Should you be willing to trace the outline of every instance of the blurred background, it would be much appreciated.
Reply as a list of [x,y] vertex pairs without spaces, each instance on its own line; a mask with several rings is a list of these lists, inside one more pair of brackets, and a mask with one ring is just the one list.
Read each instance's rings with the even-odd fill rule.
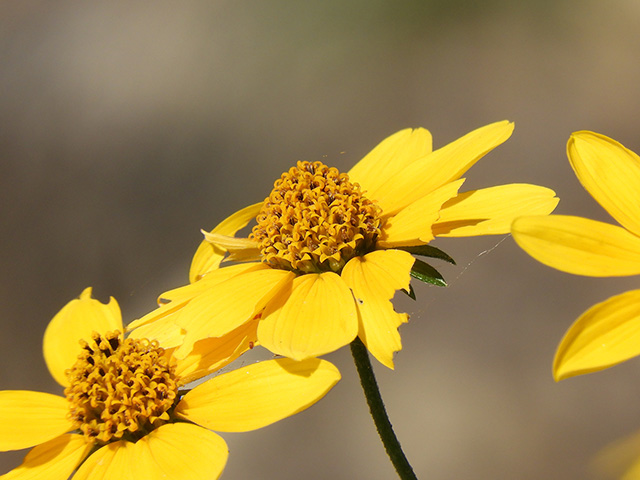
[[[88,285],[102,302],[116,296],[127,322],[149,311],[162,291],[186,283],[190,258],[201,239],[200,228],[210,228],[235,210],[265,198],[276,178],[298,160],[320,160],[346,171],[381,140],[401,128],[422,126],[431,130],[437,148],[480,126],[506,118],[516,122],[515,135],[469,171],[465,190],[518,181],[553,187],[562,199],[556,212],[612,221],[581,187],[566,160],[565,147],[570,132],[587,128],[610,136],[640,152],[639,1],[498,1],[431,0],[398,2],[368,0],[309,2],[278,1],[86,2],[24,0],[0,5],[0,389],[27,389],[60,393],[41,358],[41,337],[50,318]],[[398,297],[396,309],[411,312],[411,322],[400,329],[404,346],[393,372],[374,364],[390,417],[419,478],[589,479],[589,464],[597,452],[612,441],[640,429],[640,363],[635,360],[600,373],[554,383],[550,371],[555,348],[572,321],[593,303],[638,286],[637,278],[601,279],[574,277],[535,263],[508,236],[439,240],[434,243],[457,259],[458,266],[436,264],[450,284],[446,289],[416,285],[417,302]],[[339,367],[344,377],[325,399],[306,412],[254,433],[224,434],[231,451],[224,479],[388,479],[396,476],[375,433],[347,348],[326,357]],[[0,454],[0,474],[17,465],[25,452]]]

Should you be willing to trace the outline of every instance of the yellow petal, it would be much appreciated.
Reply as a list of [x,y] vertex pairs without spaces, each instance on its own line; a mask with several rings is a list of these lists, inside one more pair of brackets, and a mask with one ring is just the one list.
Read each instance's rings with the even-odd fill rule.
[[[208,272],[217,268],[224,257],[226,250],[203,239],[192,260],[189,275],[189,279],[191,283],[195,282]],[[235,235],[237,231],[245,227],[251,220],[257,216],[262,206],[262,202],[248,206],[235,213],[217,225],[211,232],[231,236]]]
[[69,302],[58,312],[50,322],[45,332],[43,342],[43,352],[46,364],[51,374],[56,381],[63,386],[67,386],[68,382],[64,372],[73,366],[80,351],[79,341],[90,337],[93,330],[102,333],[117,330],[123,331],[121,315],[119,307],[115,299],[111,297],[108,305],[91,298],[92,288],[88,287],[81,293],[80,297]]
[[239,327],[228,334],[218,338],[209,338],[197,341],[194,345],[192,350],[187,357],[179,361],[176,368],[176,373],[180,378],[181,384],[185,384],[205,376],[222,368],[237,358],[243,353],[257,345],[257,334],[258,318]]
[[456,237],[503,234],[509,233],[511,224],[516,217],[534,215],[547,215],[555,209],[559,200],[555,195],[554,191],[544,187],[526,184],[509,184],[461,193],[443,205],[439,219],[433,228],[433,235],[438,236]]
[[372,252],[363,257],[355,257],[346,264],[341,275],[354,294],[359,314],[359,336],[373,356],[386,366],[393,369],[393,354],[401,349],[401,340],[397,328],[408,320],[408,315],[404,313],[399,314],[395,312],[391,300],[397,290],[402,289],[408,290],[410,282],[410,271],[414,261],[413,256],[407,252],[399,250],[385,250]]
[[459,178],[482,157],[487,153],[508,139],[513,130],[513,124],[506,121],[502,121],[482,127],[439,149],[410,164],[401,171],[389,178],[377,189],[369,194],[369,198],[375,199],[381,207],[385,215],[392,215],[422,197],[438,188]]
[[206,241],[212,244],[217,248],[221,248],[225,250],[229,253],[227,260],[232,261],[255,261],[260,260],[261,250],[259,242],[246,238],[241,238],[213,233],[209,233],[202,230]]
[[357,313],[352,293],[341,278],[333,272],[326,272],[321,274],[305,274],[294,279],[291,288],[280,290],[266,306],[258,327],[258,337],[260,344],[274,353],[298,360],[329,353],[349,343],[356,337],[358,329]]
[[180,313],[176,318],[175,322],[186,331],[184,343],[176,353],[176,358],[184,358],[191,350],[195,342],[202,339],[212,337],[220,337],[239,327],[252,319],[261,311],[265,304],[274,294],[295,277],[293,272],[271,268],[264,263],[254,264],[253,269],[222,282],[193,299]]
[[636,433],[617,440],[613,443],[608,445],[597,454],[591,463],[595,474],[600,474],[594,478],[616,478],[622,480],[632,480],[640,478],[640,432]]
[[423,128],[413,129],[409,128],[400,131],[388,137],[379,144],[350,170],[348,174],[351,181],[359,183],[364,191],[368,194],[372,194],[389,178],[405,168],[410,164],[426,155],[432,151],[432,138],[430,132]]
[[378,248],[392,248],[398,246],[413,246],[427,243],[434,238],[432,232],[433,224],[438,220],[443,204],[456,195],[465,179],[461,179],[450,183],[415,201],[390,218],[384,223],[381,236],[377,243]]
[[194,479],[211,480],[218,479],[223,470],[228,456],[228,450],[223,439],[216,434],[194,425],[184,423],[164,424],[136,442],[120,441],[106,445],[98,450],[85,461],[72,480],[112,480],[133,479],[156,480],[190,480]]
[[560,380],[576,375],[598,371],[625,361],[640,354],[640,290],[634,290],[610,298],[592,307],[579,317],[566,333],[559,346],[554,360],[553,369],[555,379]]
[[307,408],[322,398],[340,380],[340,373],[331,363],[318,359],[310,359],[299,362],[284,358],[256,363],[216,377],[196,387],[183,398],[176,408],[176,415],[216,431],[240,432],[252,430],[266,426],[299,412]]
[[567,149],[570,162],[579,180],[591,195],[622,225],[636,235],[640,235],[640,205],[638,201],[638,192],[640,192],[640,157],[633,152],[614,140],[599,134],[586,131],[573,133],[568,142]]
[[19,467],[0,477],[3,480],[67,480],[80,463],[90,452],[92,446],[85,441],[82,435],[69,434],[59,436],[30,450]]
[[0,391],[0,451],[17,450],[30,447],[50,440],[71,430],[74,426],[67,418],[69,407],[68,401],[63,397],[46,393],[31,391],[8,391]]
[[520,217],[512,225],[512,235],[517,244],[537,260],[549,266],[569,273],[590,276],[620,276],[640,274],[640,238],[620,227],[579,217],[553,215],[549,216]]
[[254,268],[255,264],[242,264],[234,265],[213,271],[195,283],[182,286],[163,293],[159,296],[158,301],[159,307],[139,319],[132,321],[127,327],[127,331],[135,330],[144,325],[149,325],[153,323],[161,321],[167,325],[175,320],[175,315],[181,311],[192,299],[204,292],[213,288],[218,284],[232,277],[240,274]]

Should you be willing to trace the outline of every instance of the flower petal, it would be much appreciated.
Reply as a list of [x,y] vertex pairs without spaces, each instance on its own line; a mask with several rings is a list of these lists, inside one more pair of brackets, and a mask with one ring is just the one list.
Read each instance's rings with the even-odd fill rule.
[[390,177],[401,171],[410,164],[428,154],[432,151],[432,137],[429,131],[423,128],[412,129],[407,128],[388,137],[379,144],[352,168],[348,173],[350,180],[359,183],[365,192],[372,193],[377,189]]
[[547,215],[553,211],[557,205],[559,200],[553,190],[535,185],[523,184],[509,184],[461,193],[443,205],[439,219],[433,227],[434,236],[456,237],[503,234],[509,233],[511,225],[515,217],[529,215]]
[[252,269],[231,278],[202,293],[192,300],[177,316],[175,322],[187,332],[183,344],[176,353],[176,358],[184,358],[191,350],[195,342],[202,339],[212,337],[221,337],[254,318],[262,309],[267,301],[279,290],[294,278],[295,274],[291,272],[272,268],[263,263],[257,263]]
[[380,248],[392,248],[398,246],[413,246],[427,243],[434,238],[432,232],[433,224],[438,220],[443,204],[455,196],[465,180],[461,179],[447,184],[431,193],[415,201],[390,218],[384,223],[381,236],[376,245]]
[[180,378],[181,384],[186,384],[209,374],[222,368],[237,358],[243,353],[257,345],[257,327],[260,320],[256,319],[241,326],[224,336],[209,338],[197,341],[194,345],[192,350],[187,357],[179,361],[176,368],[176,373]]
[[31,447],[50,440],[71,430],[74,426],[67,418],[69,407],[68,401],[63,397],[46,393],[31,391],[8,391],[0,391],[0,451],[17,450]]
[[640,157],[633,152],[614,140],[596,133],[585,131],[573,133],[567,144],[567,150],[570,162],[579,180],[591,195],[623,226],[636,235],[640,235],[640,205],[638,201],[638,193],[640,189]]
[[79,340],[86,338],[90,338],[92,331],[103,333],[116,330],[123,330],[120,308],[112,296],[108,304],[103,304],[97,300],[91,298],[92,288],[88,287],[81,293],[80,297],[69,302],[58,312],[50,322],[45,332],[43,342],[43,352],[46,364],[53,378],[62,386],[67,386],[68,382],[64,372],[73,366],[80,351]]
[[21,465],[4,475],[0,476],[1,480],[67,480],[76,468],[89,453],[93,446],[86,442],[82,435],[68,434],[59,436],[30,450],[25,457]]
[[228,455],[228,449],[225,442],[219,435],[197,426],[185,423],[164,424],[136,442],[120,441],[106,445],[90,456],[78,470],[72,480],[121,480],[125,478],[152,480],[168,479],[175,480],[190,480],[194,479],[213,480],[219,478],[224,468]]
[[554,376],[557,381],[576,375],[598,371],[625,361],[640,354],[640,290],[633,290],[610,298],[603,302],[593,306],[578,318],[566,333],[557,350],[553,365]]
[[[189,279],[191,283],[195,282],[208,272],[217,268],[226,254],[226,250],[214,245],[203,239],[192,260],[189,275]],[[232,236],[239,230],[245,227],[251,220],[257,216],[262,206],[262,201],[244,208],[235,213],[221,222],[210,231],[217,234]]]
[[218,376],[196,387],[183,398],[176,408],[176,415],[216,431],[241,432],[260,428],[304,410],[322,398],[340,380],[340,374],[336,367],[326,361],[314,358],[298,362],[290,359],[283,358],[256,363]]
[[506,121],[502,121],[479,128],[412,163],[392,177],[386,178],[384,183],[374,191],[369,192],[368,197],[377,201],[381,207],[384,215],[392,215],[422,197],[438,188],[459,178],[484,155],[508,139],[513,130],[513,124]]
[[258,337],[260,344],[274,353],[298,360],[329,353],[349,343],[356,337],[358,329],[357,311],[352,293],[341,278],[333,272],[326,272],[321,274],[305,274],[294,279],[291,288],[280,290],[265,307],[258,329]]
[[399,250],[385,250],[372,252],[363,257],[355,257],[346,264],[342,272],[342,277],[354,293],[359,314],[359,336],[373,356],[386,366],[393,369],[393,354],[401,349],[401,340],[397,329],[403,323],[407,322],[409,316],[405,313],[396,313],[390,300],[398,289],[408,290],[411,278],[410,273],[414,260],[413,256],[407,252]]
[[569,273],[590,276],[622,276],[640,274],[640,238],[620,227],[579,217],[553,215],[549,216],[520,217],[512,225],[512,235],[518,245],[537,260],[549,266]]

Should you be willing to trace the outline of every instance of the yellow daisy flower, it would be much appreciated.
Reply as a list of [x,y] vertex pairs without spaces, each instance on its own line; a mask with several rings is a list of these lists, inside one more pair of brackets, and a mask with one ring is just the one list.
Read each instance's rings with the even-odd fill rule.
[[[555,215],[544,217],[526,217],[515,220],[512,226],[513,237],[521,248],[542,263],[569,273],[598,277],[621,276],[640,274],[640,204],[637,199],[640,188],[640,157],[614,140],[603,135],[587,131],[572,133],[567,146],[569,160],[580,182],[593,197],[621,226],[614,225],[580,217]],[[595,305],[578,318],[566,333],[557,350],[553,365],[553,373],[556,380],[601,370],[622,362],[640,354],[640,290],[632,290]]]
[[[331,363],[316,359],[300,362],[284,359],[261,362],[217,376],[188,391],[179,389],[186,383],[209,373],[208,359],[197,353],[178,361],[155,340],[150,341],[133,333],[125,339],[119,307],[113,298],[105,305],[91,298],[91,288],[86,288],[79,297],[66,305],[51,321],[45,333],[43,344],[44,356],[52,376],[65,388],[65,397],[33,391],[0,391],[0,450],[5,451],[32,447],[21,465],[0,478],[66,480],[73,474],[73,480],[146,479],[217,479],[222,472],[227,460],[228,450],[224,440],[210,430],[236,432],[257,429],[299,412],[322,398],[341,376]],[[247,335],[234,332],[237,349],[244,350]],[[217,358],[219,364],[226,363],[237,354],[228,352],[227,358]]]
[[[133,324],[146,327],[157,321],[177,324],[187,333],[177,355],[187,355],[197,340],[218,337],[256,317],[260,319],[257,332],[259,343],[274,353],[301,360],[331,352],[360,337],[372,355],[389,368],[393,368],[393,353],[402,349],[398,327],[409,319],[407,314],[395,312],[391,300],[397,290],[410,291],[410,276],[437,283],[442,279],[434,269],[411,254],[450,258],[427,244],[437,236],[456,237],[507,233],[515,215],[551,213],[558,201],[551,189],[525,184],[512,184],[458,193],[464,181],[461,176],[483,156],[510,137],[514,124],[504,121],[482,127],[433,152],[430,132],[424,129],[405,129],[387,138],[345,174],[320,162],[299,162],[282,175],[267,198],[232,215],[208,233],[193,258],[189,285],[161,295],[161,307]],[[248,238],[237,238],[233,235],[255,218],[256,224]],[[228,253],[228,259],[243,262],[226,268],[217,268]]]

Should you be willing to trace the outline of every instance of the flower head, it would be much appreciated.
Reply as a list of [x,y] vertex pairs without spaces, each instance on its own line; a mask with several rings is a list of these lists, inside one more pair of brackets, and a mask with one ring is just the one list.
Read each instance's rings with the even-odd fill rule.
[[[555,215],[544,217],[533,216],[515,219],[511,233],[519,246],[542,263],[569,273],[598,277],[640,275],[640,204],[637,199],[640,188],[640,157],[617,142],[603,135],[587,131],[572,133],[567,146],[569,160],[578,178],[586,190],[619,222],[619,226],[580,217]],[[595,305],[578,318],[566,333],[557,350],[553,365],[553,376],[558,380],[581,374],[593,372],[615,365],[640,354],[640,290],[632,290]]]
[[[65,397],[32,391],[0,391],[0,449],[4,451],[33,447],[21,465],[2,478],[27,478],[74,479],[132,478],[213,479],[220,477],[229,453],[224,440],[213,431],[246,431],[262,427],[305,409],[324,396],[340,377],[337,369],[327,362],[315,359],[300,363],[285,359],[262,362],[217,376],[188,391],[179,390],[185,383],[210,373],[209,360],[216,358],[219,365],[228,363],[244,345],[251,334],[235,332],[221,342],[235,345],[234,353],[212,357],[198,353],[176,361],[171,349],[163,349],[157,341],[139,337],[135,331],[125,338],[118,306],[113,298],[105,305],[93,299],[89,287],[75,300],[66,305],[49,324],[43,340],[45,359],[54,378],[65,387]],[[219,353],[229,351],[219,346],[213,349]]]
[[[407,314],[394,311],[391,300],[397,290],[410,291],[410,277],[425,278],[439,274],[425,263],[415,259],[411,253],[450,258],[427,244],[437,236],[468,236],[507,233],[514,215],[550,213],[558,202],[551,190],[533,185],[514,184],[458,193],[464,181],[461,177],[478,160],[510,136],[514,125],[505,121],[482,127],[433,152],[430,133],[423,128],[402,130],[382,142],[345,174],[320,162],[300,161],[281,176],[264,201],[239,211],[208,232],[193,259],[190,274],[191,284],[161,295],[161,307],[133,324],[148,327],[157,321],[174,322],[187,333],[177,355],[187,355],[199,339],[218,337],[253,319],[258,319],[258,343],[275,353],[298,360],[329,353],[360,337],[372,354],[383,364],[393,369],[393,354],[402,348],[398,327],[409,319]],[[247,239],[234,236],[253,219],[257,222]],[[225,259],[246,262],[223,268],[218,266]]]

